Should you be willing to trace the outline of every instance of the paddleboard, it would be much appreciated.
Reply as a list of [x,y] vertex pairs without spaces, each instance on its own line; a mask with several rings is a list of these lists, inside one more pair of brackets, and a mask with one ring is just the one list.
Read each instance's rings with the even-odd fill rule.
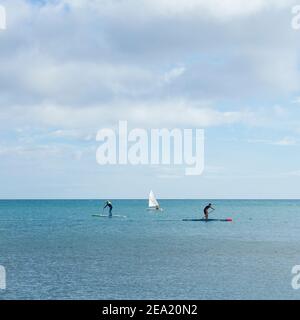
[[127,216],[119,215],[114,215],[110,217],[111,216],[106,215],[96,214],[91,215],[94,217],[105,218],[127,218]]
[[218,222],[230,222],[234,221],[230,218],[224,219],[205,219],[201,218],[203,219],[184,219],[181,221],[191,221],[206,222],[211,222],[215,221]]

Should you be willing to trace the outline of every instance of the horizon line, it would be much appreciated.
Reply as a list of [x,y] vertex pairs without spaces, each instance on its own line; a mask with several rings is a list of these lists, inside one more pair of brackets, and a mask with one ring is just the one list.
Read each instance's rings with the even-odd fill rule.
[[[113,200],[148,200],[148,197],[144,198],[111,198],[107,197],[109,198],[0,198],[0,201],[54,201],[58,201],[56,200],[67,201],[99,201],[103,200],[104,201],[108,199]],[[198,201],[205,200],[258,200],[276,200],[280,201],[287,200],[293,200],[297,201],[300,200],[300,198],[158,198],[156,199],[163,200],[200,200]]]

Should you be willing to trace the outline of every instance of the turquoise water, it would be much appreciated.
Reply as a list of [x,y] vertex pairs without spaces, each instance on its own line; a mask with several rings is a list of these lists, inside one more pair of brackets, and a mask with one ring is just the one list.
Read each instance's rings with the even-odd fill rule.
[[0,264],[6,268],[7,278],[7,289],[0,292],[0,299],[300,299],[300,291],[293,290],[291,286],[291,269],[296,264],[300,264],[300,201],[213,200],[214,205],[218,209],[210,217],[221,218],[232,217],[234,222],[181,222],[183,218],[201,217],[202,207],[208,202],[200,200],[161,200],[161,206],[166,210],[159,214],[146,211],[147,200],[114,200],[114,214],[127,215],[126,219],[109,219],[92,217],[92,214],[102,213],[99,209],[103,202],[94,200],[24,201],[0,201]]

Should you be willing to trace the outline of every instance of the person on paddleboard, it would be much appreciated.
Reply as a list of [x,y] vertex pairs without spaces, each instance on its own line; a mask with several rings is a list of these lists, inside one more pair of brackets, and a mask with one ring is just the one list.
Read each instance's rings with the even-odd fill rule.
[[109,217],[112,217],[112,211],[113,207],[111,202],[108,200],[107,200],[103,209],[107,208],[108,206],[109,210]]
[[204,215],[206,220],[208,220],[208,216],[210,212],[209,211],[211,208],[213,212],[215,209],[213,208],[211,203],[209,203],[204,209]]

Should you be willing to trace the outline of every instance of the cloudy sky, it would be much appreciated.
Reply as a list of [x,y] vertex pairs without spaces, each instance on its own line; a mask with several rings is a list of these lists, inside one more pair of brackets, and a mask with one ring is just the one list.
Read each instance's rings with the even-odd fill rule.
[[[7,29],[0,32],[0,182],[0,198],[145,198],[151,188],[162,198],[300,198],[300,71],[299,67],[300,31],[291,28],[293,0],[91,0],[0,0],[0,4],[6,7]],[[131,128],[205,128],[205,169],[203,175],[188,177],[181,166],[99,166],[96,161],[96,132],[103,127],[116,127],[119,120],[127,120]]]

